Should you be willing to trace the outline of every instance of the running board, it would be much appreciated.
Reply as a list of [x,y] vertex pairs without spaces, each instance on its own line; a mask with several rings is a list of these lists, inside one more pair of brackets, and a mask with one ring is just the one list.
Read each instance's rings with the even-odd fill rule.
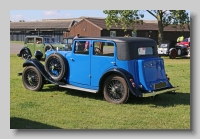
[[83,91],[87,92],[96,93],[99,91],[97,90],[95,90],[83,88],[74,86],[72,85],[67,84],[63,85],[59,85],[59,87],[70,88],[71,89]]

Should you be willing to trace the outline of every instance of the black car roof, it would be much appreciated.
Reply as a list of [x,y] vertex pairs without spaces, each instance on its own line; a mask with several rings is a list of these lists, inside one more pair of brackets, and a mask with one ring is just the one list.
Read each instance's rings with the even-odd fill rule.
[[[106,40],[118,42],[143,42],[152,41],[156,41],[154,40],[149,38],[143,37],[87,37],[83,39],[85,40]],[[83,38],[76,38],[76,40],[82,39]]]
[[41,37],[42,38],[57,38],[59,37],[51,36],[36,36],[38,35],[34,36],[35,35],[31,36],[26,36],[26,38]]
[[[76,36],[67,36],[69,37],[65,37],[62,39],[72,39]],[[88,38],[88,36],[81,36],[78,38]]]

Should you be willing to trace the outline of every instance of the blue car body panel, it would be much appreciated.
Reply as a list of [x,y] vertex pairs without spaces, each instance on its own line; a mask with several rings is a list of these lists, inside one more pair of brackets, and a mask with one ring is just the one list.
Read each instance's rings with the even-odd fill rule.
[[[93,39],[87,38],[80,38],[79,41],[88,41],[90,45],[89,46],[89,51],[86,53],[76,53],[76,44],[78,40],[74,40],[72,44],[72,51],[62,51],[50,50],[45,53],[47,59],[52,53],[57,53],[63,56],[68,63],[68,74],[64,79],[65,83],[78,87],[86,88],[87,89],[100,90],[103,84],[105,79],[109,76],[113,74],[117,74],[125,79],[130,91],[136,96],[142,97],[144,93],[148,93],[162,90],[167,89],[174,88],[170,83],[166,75],[164,64],[164,60],[156,55],[140,56],[131,56],[131,52],[129,57],[125,55],[121,52],[120,56],[117,51],[118,47],[116,42],[111,40],[105,39],[100,40],[103,43],[109,43],[112,47],[113,55],[95,55],[94,53],[95,42],[100,41],[94,38]],[[50,78],[44,70],[42,66],[38,66],[38,62],[32,61],[32,62],[28,61],[23,65],[34,64],[46,79],[47,78],[53,83],[58,84],[54,80]],[[133,52],[133,55],[139,53],[137,52]],[[143,46],[148,46],[148,43]],[[152,47],[151,45],[148,47]],[[108,46],[108,50],[110,49]],[[156,52],[157,50],[153,51]]]

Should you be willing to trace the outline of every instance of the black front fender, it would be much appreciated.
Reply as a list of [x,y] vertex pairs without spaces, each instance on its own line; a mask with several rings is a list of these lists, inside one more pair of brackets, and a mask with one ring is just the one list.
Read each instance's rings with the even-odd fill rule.
[[25,51],[27,51],[29,54],[29,56],[30,54],[32,58],[32,55],[30,49],[26,47],[23,47],[17,55],[19,57],[23,56],[22,55],[22,52]]
[[131,91],[132,94],[138,97],[141,97],[142,96],[142,92],[135,87],[133,87],[132,82],[131,83],[130,78],[131,80],[132,78],[134,83],[134,79],[132,75],[125,70],[120,68],[114,68],[110,69],[104,73],[100,80],[99,85],[100,88],[103,87],[103,84],[106,78],[111,75],[116,74],[122,76],[126,81],[130,91]]
[[45,79],[52,83],[56,85],[59,85],[59,83],[54,80],[46,71],[43,64],[37,60],[33,59],[29,60],[27,60],[23,63],[23,67],[32,66],[36,67],[37,69]]

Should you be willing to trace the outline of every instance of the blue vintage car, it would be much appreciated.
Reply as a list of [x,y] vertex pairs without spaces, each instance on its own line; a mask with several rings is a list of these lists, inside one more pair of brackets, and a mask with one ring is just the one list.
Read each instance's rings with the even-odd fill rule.
[[159,57],[157,50],[157,45],[155,41],[149,38],[135,37],[125,38],[127,37],[88,37],[86,38],[78,38],[73,40],[72,46],[72,50],[51,50],[46,52],[46,58],[44,64],[39,61],[43,54],[38,51],[35,54],[36,59],[29,59],[24,62],[23,66],[25,68],[22,74],[22,80],[25,88],[30,90],[37,91],[41,90],[44,84],[48,82],[56,85],[60,87],[68,88],[78,90],[94,93],[103,93],[105,100],[112,103],[118,104],[125,103],[129,97],[129,93],[131,93],[137,97],[151,97],[168,92],[175,92],[179,87],[175,87],[170,83],[165,71],[164,63],[163,59]]

